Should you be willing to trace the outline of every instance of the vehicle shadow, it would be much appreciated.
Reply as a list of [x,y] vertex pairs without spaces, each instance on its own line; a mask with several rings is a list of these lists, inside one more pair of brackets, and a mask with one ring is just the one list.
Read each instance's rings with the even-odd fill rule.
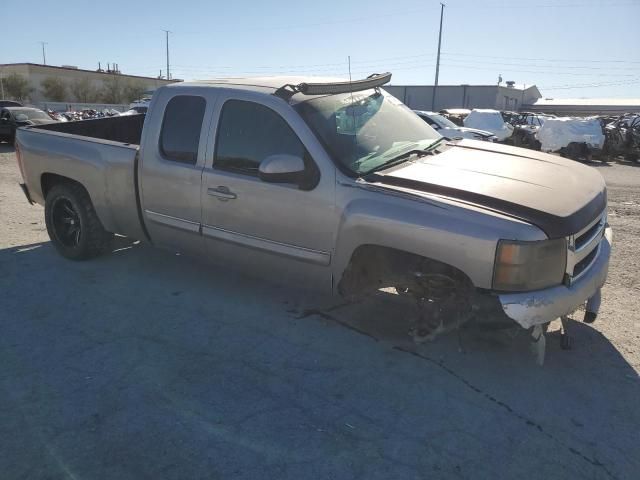
[[430,471],[440,478],[511,478],[536,473],[537,478],[631,478],[640,467],[636,432],[640,421],[640,383],[635,369],[597,328],[573,321],[574,350],[561,351],[556,333],[549,334],[545,367],[536,366],[527,335],[467,329],[447,334],[426,345],[415,346],[407,336],[412,314],[397,303],[375,298],[354,305],[254,279],[119,238],[113,254],[84,263],[60,259],[49,242],[0,249],[0,326],[1,399],[0,436],[14,439],[2,448],[7,478],[36,478],[43,472],[81,478],[106,476],[126,478],[135,470],[137,477],[190,478],[210,476],[212,471],[224,478],[300,478],[312,470],[316,476],[387,478],[423,478]]
[[14,146],[8,143],[0,143],[0,153],[13,153],[16,151],[15,150]]

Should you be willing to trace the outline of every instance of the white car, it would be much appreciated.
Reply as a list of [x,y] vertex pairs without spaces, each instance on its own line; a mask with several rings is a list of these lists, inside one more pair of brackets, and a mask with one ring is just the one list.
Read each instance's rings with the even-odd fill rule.
[[435,130],[443,136],[449,138],[465,138],[485,141],[496,142],[497,138],[492,132],[483,130],[458,126],[442,115],[438,113],[427,111],[414,110],[415,113]]
[[500,111],[489,109],[473,109],[469,115],[464,120],[464,126],[488,131],[495,135],[499,141],[503,141],[511,137],[514,131],[513,125],[505,122]]

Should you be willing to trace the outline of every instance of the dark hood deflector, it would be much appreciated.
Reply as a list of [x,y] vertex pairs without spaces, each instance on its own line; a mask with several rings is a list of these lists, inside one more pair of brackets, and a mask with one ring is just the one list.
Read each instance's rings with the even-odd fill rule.
[[[548,181],[553,189],[543,184],[533,184],[522,179],[522,162],[531,162],[525,170],[545,170],[545,162],[550,169],[552,164],[572,171],[576,180],[585,180],[585,189],[588,183],[595,182],[588,172],[582,179],[584,165],[566,163],[571,161],[532,151],[530,157],[525,149],[516,149],[513,153],[502,146],[490,147],[483,145],[476,149],[474,144],[464,143],[445,152],[408,166],[395,168],[369,175],[367,181],[387,186],[413,190],[455,199],[513,217],[537,226],[550,238],[562,238],[576,233],[584,228],[607,207],[607,193],[604,183],[593,185],[598,187],[592,198],[584,198],[584,191],[574,193],[568,184],[561,192],[556,181]],[[485,169],[479,158],[459,160],[470,150],[480,150],[494,157],[501,157],[500,175],[491,170],[494,165],[486,165]],[[513,201],[522,199],[521,193],[516,191],[519,185],[540,190],[539,194],[556,199],[564,208],[550,209],[549,198],[544,199],[529,195],[526,201]],[[467,188],[470,175],[480,183],[488,177],[494,183],[491,188]],[[519,164],[520,171],[509,171],[509,165]],[[566,215],[559,215],[561,210]]]

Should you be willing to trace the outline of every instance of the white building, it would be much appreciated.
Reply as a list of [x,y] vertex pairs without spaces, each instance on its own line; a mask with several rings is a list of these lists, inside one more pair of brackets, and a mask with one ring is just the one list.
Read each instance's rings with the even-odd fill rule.
[[486,108],[500,110],[516,111],[521,110],[523,104],[532,104],[542,96],[536,85],[520,88],[513,86],[491,85],[439,85],[436,89],[435,102],[432,106],[433,86],[423,85],[409,85],[403,86],[391,85],[383,87],[386,91],[393,95],[412,109],[437,111],[452,108]]

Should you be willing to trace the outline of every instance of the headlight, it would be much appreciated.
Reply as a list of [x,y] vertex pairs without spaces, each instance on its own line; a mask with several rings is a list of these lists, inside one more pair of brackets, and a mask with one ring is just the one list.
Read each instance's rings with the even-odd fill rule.
[[566,268],[566,239],[556,239],[530,242],[522,241],[499,240],[497,249],[494,269],[493,288],[500,291],[528,291],[537,290],[561,284]]

